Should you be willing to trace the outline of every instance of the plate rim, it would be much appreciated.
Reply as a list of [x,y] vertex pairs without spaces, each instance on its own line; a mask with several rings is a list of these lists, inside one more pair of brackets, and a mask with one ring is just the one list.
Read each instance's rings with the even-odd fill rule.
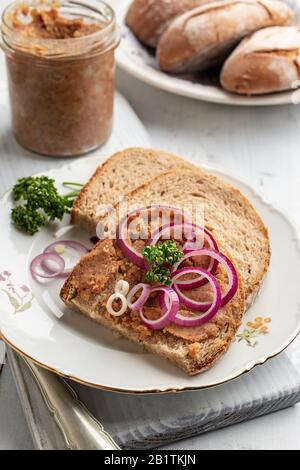
[[[163,80],[162,81],[157,77],[147,74],[144,70],[126,59],[124,54],[120,48],[116,55],[117,65],[123,70],[140,81],[156,88],[170,93],[175,95],[209,103],[230,106],[248,106],[252,107],[257,106],[275,106],[292,105],[292,95],[294,91],[282,91],[275,94],[249,97],[236,95],[231,95],[222,90],[224,97],[212,97],[208,96],[204,93],[196,92],[178,87],[175,83],[172,86],[171,81],[172,77],[168,77],[170,84]],[[199,87],[206,88],[202,85],[198,84]]]
[[[220,381],[213,384],[207,384],[191,386],[166,387],[156,388],[134,389],[105,385],[81,379],[75,375],[67,374],[58,368],[55,368],[41,362],[22,350],[8,339],[3,332],[0,324],[0,338],[15,351],[34,363],[39,366],[61,377],[67,378],[84,385],[106,391],[130,394],[149,394],[172,393],[180,393],[190,391],[196,391],[210,389],[228,383],[249,372],[256,367],[264,364],[269,360],[277,356],[293,343],[300,333],[300,320],[298,327],[280,347],[259,359],[250,362],[234,374]],[[294,233],[294,238],[297,248],[300,254],[300,238],[298,234],[297,226],[291,217],[286,216],[282,211],[266,201],[263,196],[244,179],[233,173],[229,172],[220,165],[212,165],[204,162],[200,164],[193,162],[190,158],[186,160],[209,171],[217,173],[221,173],[226,177],[233,179],[243,185],[263,204],[270,210],[279,214],[286,222],[290,227]],[[57,168],[51,168],[42,174],[63,170],[65,167],[69,169],[84,159],[79,159],[71,163],[67,163]],[[11,193],[12,189],[8,189],[0,198],[0,203]],[[92,156],[87,159],[90,161],[99,160],[99,156]],[[106,158],[100,157],[102,163],[106,161]],[[40,173],[32,176],[40,175]],[[85,163],[87,158],[84,158]]]

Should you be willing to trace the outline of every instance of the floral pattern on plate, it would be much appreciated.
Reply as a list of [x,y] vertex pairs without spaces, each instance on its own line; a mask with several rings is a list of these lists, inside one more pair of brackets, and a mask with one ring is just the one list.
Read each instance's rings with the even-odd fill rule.
[[268,326],[273,320],[269,317],[264,318],[262,317],[256,317],[254,321],[247,321],[247,328],[244,328],[241,334],[237,334],[238,342],[245,341],[248,346],[253,347],[257,346],[259,342],[258,339],[261,335],[266,335],[270,333],[269,326]]
[[14,314],[18,313],[23,312],[31,308],[33,299],[34,297],[29,287],[24,284],[18,287],[13,283],[12,278],[12,274],[8,271],[4,271],[0,273],[0,292],[3,292],[8,298],[11,305],[13,309]]

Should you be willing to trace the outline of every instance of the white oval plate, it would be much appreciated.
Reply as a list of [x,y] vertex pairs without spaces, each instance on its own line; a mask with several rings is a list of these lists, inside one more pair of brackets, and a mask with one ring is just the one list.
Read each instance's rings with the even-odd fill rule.
[[[171,364],[142,350],[124,339],[118,339],[109,331],[78,313],[66,309],[58,297],[62,281],[53,280],[39,284],[31,278],[28,268],[31,259],[53,240],[55,234],[62,238],[71,237],[89,245],[89,237],[78,229],[68,226],[68,216],[62,223],[46,228],[34,237],[27,236],[17,231],[10,222],[10,213],[12,205],[11,193],[7,193],[0,202],[1,229],[0,234],[1,255],[0,262],[0,336],[15,349],[42,366],[85,384],[109,390],[138,393],[178,391],[211,387],[231,380],[279,353],[291,343],[300,330],[300,316],[299,312],[300,296],[299,284],[300,274],[300,251],[295,229],[283,215],[269,206],[250,188],[243,182],[220,171],[207,168],[241,189],[259,211],[269,228],[273,253],[269,273],[260,296],[245,318],[239,334],[244,336],[238,338],[213,368],[199,376],[189,377]],[[45,173],[55,179],[59,189],[63,192],[62,181],[85,182],[101,161],[96,157],[82,159],[58,169]],[[272,323],[267,324],[270,331],[267,335],[245,332],[246,323],[258,317],[272,317]],[[64,313],[63,318],[56,318]]]
[[116,55],[118,66],[141,81],[158,88],[179,95],[184,96],[198,100],[229,105],[256,106],[295,104],[299,103],[299,93],[296,91],[290,91],[260,96],[254,96],[250,97],[237,95],[226,92],[217,84],[217,78],[207,74],[198,75],[194,74],[184,77],[168,75],[160,70],[154,56],[153,52],[149,50],[140,43],[131,32],[124,22],[125,15],[128,7],[132,0],[123,0],[121,6],[115,6],[118,22],[121,28],[122,39]]

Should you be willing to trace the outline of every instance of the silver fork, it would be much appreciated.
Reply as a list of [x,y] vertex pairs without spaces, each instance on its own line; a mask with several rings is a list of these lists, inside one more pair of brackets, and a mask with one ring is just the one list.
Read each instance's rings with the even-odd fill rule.
[[[47,428],[51,428],[52,424],[51,420],[54,420],[63,438],[64,445],[67,449],[74,450],[119,450],[118,446],[111,436],[105,431],[101,423],[97,420],[92,415],[65,380],[51,372],[38,366],[26,358],[14,352],[11,348],[7,348],[8,361],[17,382],[20,396],[24,398],[32,388],[34,381],[38,387],[37,388],[41,401],[51,413],[43,413],[43,427]],[[32,407],[31,412],[33,420],[38,419],[37,403],[33,404],[31,399],[26,405]],[[24,390],[19,390],[21,386]]]
[[4,342],[0,340],[0,376],[3,369],[4,363],[5,365],[6,351]]

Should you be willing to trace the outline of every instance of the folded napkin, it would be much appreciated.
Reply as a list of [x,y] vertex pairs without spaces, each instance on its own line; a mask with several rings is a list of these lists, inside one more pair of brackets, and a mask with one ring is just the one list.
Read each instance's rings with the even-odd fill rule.
[[80,398],[116,441],[120,447],[128,449],[149,449],[167,444],[175,441],[221,428],[244,421],[291,406],[300,401],[300,376],[287,355],[283,353],[262,366],[257,367],[247,374],[227,384],[198,392],[186,392],[178,394],[152,395],[126,395],[118,393],[111,393],[89,388],[72,382],[71,384],[78,394]]

